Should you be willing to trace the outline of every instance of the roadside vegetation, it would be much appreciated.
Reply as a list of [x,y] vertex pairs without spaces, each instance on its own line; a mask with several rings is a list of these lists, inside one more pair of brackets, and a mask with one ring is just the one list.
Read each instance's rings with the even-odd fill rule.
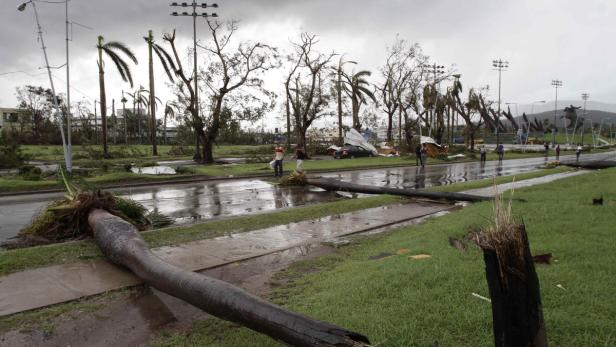
[[[171,165],[177,170],[177,175],[149,175],[130,172],[131,168],[140,167],[155,166],[165,158],[158,156],[155,162],[151,156],[105,160],[99,159],[87,159],[75,160],[75,164],[82,168],[75,171],[75,175],[80,176],[85,183],[103,187],[127,185],[141,183],[194,179],[223,178],[231,178],[241,176],[269,176],[273,172],[267,163],[271,160],[270,146],[220,146],[219,151],[229,157],[236,156],[252,159],[249,163],[241,164],[223,164],[188,166]],[[335,160],[308,160],[304,162],[304,169],[312,173],[357,169],[414,166],[416,161],[414,156],[403,156],[399,157],[384,157],[362,158]],[[25,174],[21,171],[15,174],[0,176],[0,193],[9,193],[60,189],[62,184],[54,172],[43,172],[31,166],[38,171]],[[473,153],[466,153],[464,158],[428,158],[428,165],[434,165],[461,162],[478,161],[478,156]],[[543,153],[529,152],[507,152],[504,159],[517,159],[543,156]],[[41,157],[61,155],[61,148],[47,148],[43,153],[57,152],[59,154],[37,154]],[[24,155],[34,158],[38,155],[33,153],[33,146],[22,146]],[[293,168],[295,164],[293,160],[286,160],[284,164],[287,171]],[[496,154],[489,152],[486,160],[497,160]],[[158,146],[161,154],[169,150],[170,146]],[[110,145],[110,153],[114,154],[114,147]],[[592,152],[606,151],[608,149],[600,149]],[[561,155],[573,154],[563,151]]]
[[[451,214],[430,220],[418,226],[404,227],[383,235],[356,237],[351,245],[339,248],[334,254],[298,263],[278,274],[269,298],[285,307],[356,330],[368,336],[376,346],[493,346],[490,304],[473,296],[472,292],[489,297],[481,251],[469,243],[466,251],[459,251],[448,244],[449,236],[463,239],[469,228],[486,224],[492,213],[491,202],[474,204]],[[614,329],[616,310],[612,296],[616,280],[607,274],[614,272],[616,240],[613,233],[614,207],[616,203],[616,169],[608,169],[519,190],[514,194],[528,202],[513,202],[513,210],[516,216],[523,218],[529,234],[531,250],[535,254],[550,252],[555,256],[552,265],[537,265],[542,294],[543,309],[550,344],[560,346],[606,346],[616,344]],[[278,346],[275,342],[250,330],[216,319],[194,322],[192,332],[175,334],[160,339],[157,346]],[[592,205],[592,198],[604,196],[603,206]],[[430,257],[415,259],[411,256],[424,254]],[[375,257],[384,253],[391,256]]]

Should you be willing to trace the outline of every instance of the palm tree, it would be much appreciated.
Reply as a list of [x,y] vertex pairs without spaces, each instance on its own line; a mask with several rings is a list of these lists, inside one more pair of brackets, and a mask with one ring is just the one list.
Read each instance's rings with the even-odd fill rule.
[[349,75],[344,74],[346,81],[344,81],[344,90],[351,99],[352,105],[353,128],[359,131],[361,128],[361,123],[359,119],[359,111],[362,104],[367,104],[366,98],[370,99],[374,102],[376,102],[376,98],[373,93],[368,87],[371,84],[364,78],[371,75],[371,71],[363,70],[349,76]]
[[154,51],[158,57],[170,81],[173,82],[173,77],[170,69],[175,72],[176,68],[172,58],[162,47],[154,42],[152,30],[148,30],[148,36],[143,38],[148,45],[149,61],[149,77],[150,99],[149,103],[151,116],[150,119],[150,135],[152,146],[153,155],[158,156],[156,140],[156,117],[155,113],[156,109],[154,79],[153,56]]
[[123,53],[125,55],[136,64],[138,64],[137,59],[132,51],[127,46],[120,42],[115,41],[105,42],[104,37],[99,35],[97,44],[98,54],[98,61],[97,61],[99,73],[100,97],[101,116],[103,133],[103,145],[104,157],[108,158],[107,134],[106,113],[106,99],[105,88],[103,52],[113,61],[123,81],[129,82],[132,88],[133,83],[130,69],[127,63],[120,57],[119,53]]
[[342,116],[343,118],[342,109],[342,92],[343,88],[342,79],[344,73],[343,66],[348,63],[357,64],[355,61],[343,61],[344,54],[340,57],[336,71],[336,86],[338,114],[338,137],[339,137],[338,141],[340,146],[344,145],[343,141],[342,128]]
[[142,110],[142,104],[147,106],[148,97],[144,96],[146,89],[142,85],[132,93],[126,93],[132,97],[133,105],[133,115],[135,124],[133,130],[136,131],[137,135],[139,138],[138,144],[142,143],[142,139],[141,122],[142,121],[141,116],[143,115]]
[[170,102],[168,101],[165,105],[164,116],[163,129],[163,138],[164,144],[167,144],[167,118],[172,119],[174,119],[176,115],[176,111],[178,106],[175,102]]

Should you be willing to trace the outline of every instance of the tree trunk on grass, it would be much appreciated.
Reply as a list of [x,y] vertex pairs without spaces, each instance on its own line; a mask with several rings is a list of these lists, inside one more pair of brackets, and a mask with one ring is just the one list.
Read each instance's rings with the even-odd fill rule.
[[366,336],[289,311],[268,302],[228,283],[193,272],[185,270],[165,262],[156,256],[149,250],[136,228],[129,223],[103,210],[94,210],[90,213],[88,221],[94,232],[95,241],[103,253],[111,262],[129,269],[150,286],[181,299],[217,317],[234,322],[293,346],[368,346],[369,342]]
[[492,243],[486,242],[480,238],[479,244],[483,250],[486,269],[486,274],[492,305],[494,338],[496,347],[515,347],[519,346],[540,347],[547,347],[548,345],[542,310],[539,281],[535,269],[524,225],[518,225],[515,231],[514,236],[498,240],[498,249],[492,248]]
[[327,190],[343,191],[370,194],[386,194],[411,197],[424,198],[439,200],[476,202],[493,200],[493,198],[460,193],[440,192],[429,192],[421,190],[404,189],[385,187],[379,187],[363,185],[322,178],[316,179],[307,179],[307,183]]

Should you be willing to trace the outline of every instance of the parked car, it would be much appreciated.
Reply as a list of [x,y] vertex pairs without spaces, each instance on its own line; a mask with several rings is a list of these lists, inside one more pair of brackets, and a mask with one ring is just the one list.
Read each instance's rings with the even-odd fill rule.
[[334,158],[339,159],[347,158],[364,157],[370,157],[374,156],[374,153],[362,147],[352,145],[348,145],[343,147],[339,150],[334,153]]

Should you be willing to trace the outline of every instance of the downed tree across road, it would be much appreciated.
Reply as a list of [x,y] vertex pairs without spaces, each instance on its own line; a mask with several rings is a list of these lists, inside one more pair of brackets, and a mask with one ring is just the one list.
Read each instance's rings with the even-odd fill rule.
[[430,192],[421,190],[393,188],[387,187],[382,187],[363,185],[345,182],[337,180],[324,178],[307,178],[306,183],[326,190],[341,191],[370,194],[386,194],[411,197],[432,199],[437,200],[460,201],[476,202],[493,200],[493,197],[486,197],[461,193],[443,192]]
[[202,309],[206,312],[217,317],[234,322],[293,346],[369,346],[368,338],[360,334],[283,309],[228,283],[197,273],[185,270],[164,261],[152,253],[135,227],[122,219],[101,209],[94,209],[89,213],[88,222],[93,231],[96,243],[106,257],[114,263],[127,268],[149,285]]

